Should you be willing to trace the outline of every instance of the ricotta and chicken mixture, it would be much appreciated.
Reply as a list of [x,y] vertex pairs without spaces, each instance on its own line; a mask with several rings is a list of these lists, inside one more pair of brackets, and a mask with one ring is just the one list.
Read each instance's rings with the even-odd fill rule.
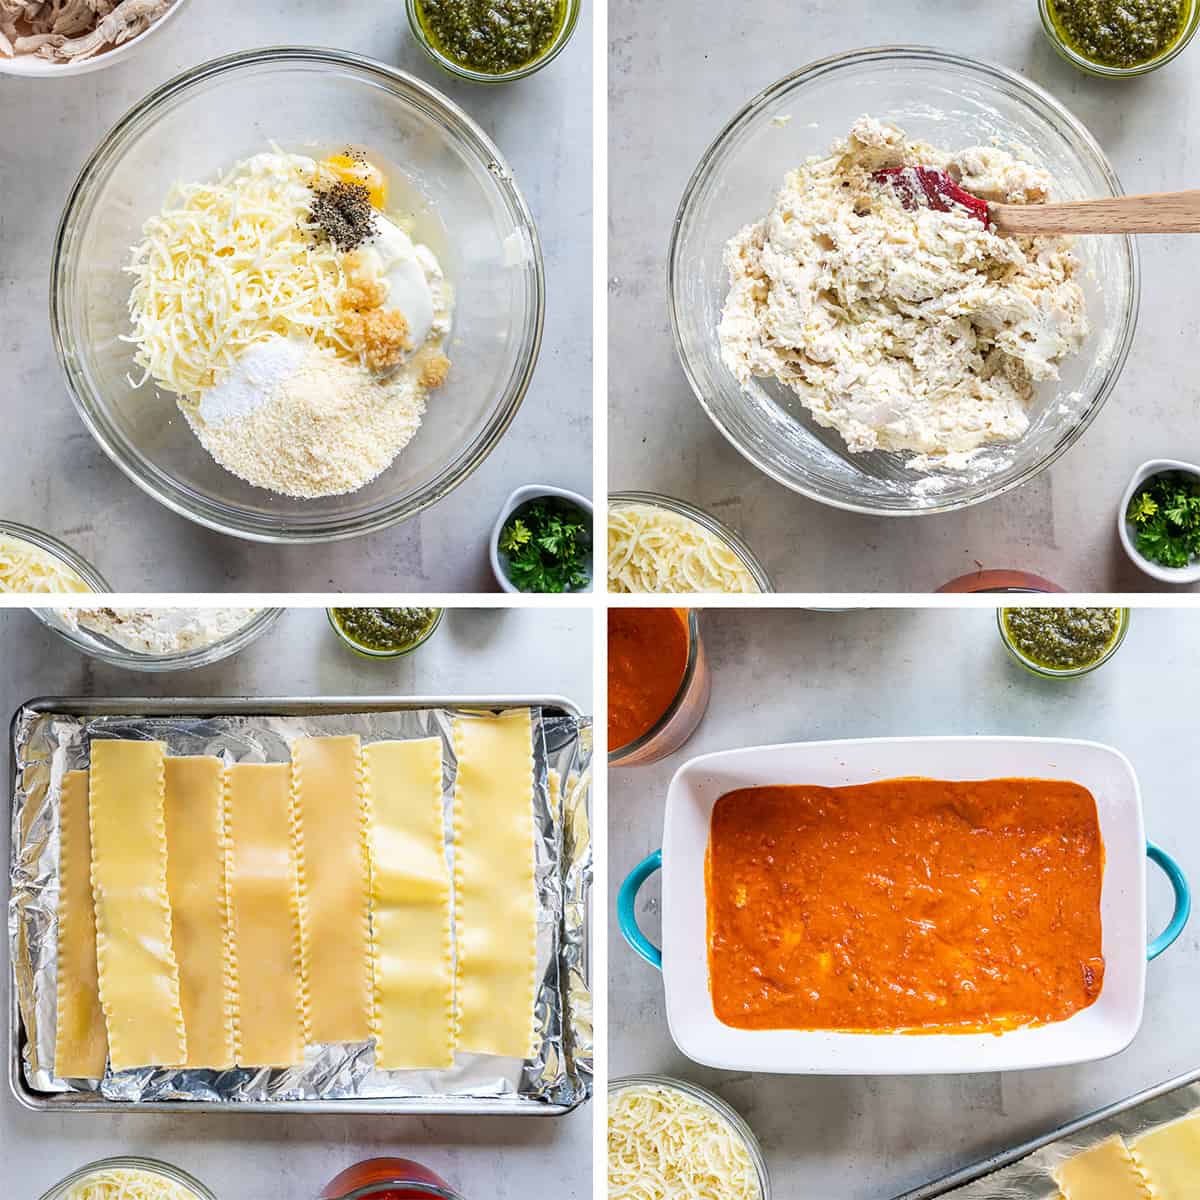
[[836,429],[852,453],[880,450],[913,452],[912,466],[962,466],[973,452],[990,443],[1011,442],[1025,433],[1036,384],[1057,379],[1059,363],[1079,350],[1088,332],[1083,292],[1076,280],[1082,269],[1068,238],[1012,238],[999,235],[966,209],[906,208],[897,189],[872,177],[882,169],[918,165],[944,170],[968,192],[992,203],[1045,203],[1054,188],[1049,173],[995,146],[976,146],[954,153],[908,139],[902,130],[863,116],[826,157],[813,157],[788,175],[768,215],[730,239],[725,256],[731,284],[719,328],[722,359],[744,387],[756,378],[774,379],[792,389],[820,425]]
[[442,350],[451,324],[452,292],[435,253],[413,237],[412,221],[388,209],[388,180],[382,169],[354,149],[322,159],[272,149],[239,163],[217,182],[178,185],[159,212],[147,222],[127,270],[136,278],[129,301],[136,361],[147,379],[173,395],[201,443],[224,468],[251,484],[292,497],[313,498],[353,492],[371,482],[392,463],[420,428],[428,393],[443,384],[451,365]]

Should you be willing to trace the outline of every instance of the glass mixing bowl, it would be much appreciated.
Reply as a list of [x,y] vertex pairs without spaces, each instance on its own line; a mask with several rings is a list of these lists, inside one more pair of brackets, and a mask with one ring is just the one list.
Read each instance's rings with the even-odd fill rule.
[[[500,152],[468,115],[429,86],[395,69],[349,53],[313,48],[271,48],[229,56],[194,68],[152,93],[121,120],[89,160],[72,190],[59,228],[51,272],[51,317],[55,343],[78,413],[107,454],[138,485],[171,510],[220,532],[267,542],[319,542],[367,533],[412,516],[445,496],[481,463],[508,427],[524,395],[537,357],[543,325],[544,280],[540,247],[533,219]],[[168,393],[158,393],[150,382],[135,391],[128,380],[142,375],[133,362],[127,302],[133,278],[123,271],[146,219],[157,213],[174,182],[212,179],[273,142],[286,150],[328,152],[351,144],[371,151],[403,178],[405,207],[415,212],[417,233],[438,255],[455,290],[454,322],[446,352],[454,363],[446,385],[430,395],[422,427],[394,463],[369,485],[351,494],[312,500],[287,498],[242,482],[211,459]]]
[[[279,608],[247,609],[245,621],[219,639],[197,647],[154,654],[130,648],[86,628],[77,628],[65,622],[59,608],[30,608],[33,615],[46,627],[84,654],[114,666],[137,671],[154,672],[178,671],[208,666],[240,652],[268,631],[286,610]],[[92,607],[86,604],[73,607]]]
[[691,177],[676,217],[669,254],[670,315],[678,350],[695,395],[718,428],[749,461],[786,487],[835,507],[879,515],[913,515],[957,509],[997,496],[1033,477],[1063,453],[1089,426],[1117,381],[1132,340],[1139,300],[1138,264],[1132,238],[1112,236],[1080,238],[1076,244],[1091,330],[1080,352],[1062,364],[1058,383],[1039,385],[1026,434],[1015,443],[985,448],[963,470],[916,471],[904,465],[908,455],[879,451],[850,455],[837,432],[818,426],[792,391],[775,381],[757,380],[745,391],[721,360],[716,330],[729,283],[723,261],[724,244],[738,229],[765,216],[787,172],[811,155],[822,155],[864,113],[900,125],[909,135],[949,149],[990,142],[1019,143],[1021,155],[1051,171],[1063,200],[1119,195],[1120,183],[1092,134],[1049,94],[1012,72],[932,48],[888,47],[856,51],[820,61],[789,75],[750,101],[718,136]]

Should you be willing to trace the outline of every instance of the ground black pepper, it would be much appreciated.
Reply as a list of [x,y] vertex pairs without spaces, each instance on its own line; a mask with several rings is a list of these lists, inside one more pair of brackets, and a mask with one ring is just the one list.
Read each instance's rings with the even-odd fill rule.
[[332,184],[315,188],[309,215],[310,222],[318,227],[318,236],[326,238],[344,252],[350,252],[377,234],[376,212],[371,202],[369,189],[364,185],[339,181]]

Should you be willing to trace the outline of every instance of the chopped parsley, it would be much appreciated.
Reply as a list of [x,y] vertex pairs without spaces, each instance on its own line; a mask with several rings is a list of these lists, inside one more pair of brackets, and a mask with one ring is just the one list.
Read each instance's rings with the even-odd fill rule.
[[1152,562],[1171,568],[1185,568],[1200,555],[1200,479],[1182,472],[1166,471],[1147,479],[1131,498],[1125,517],[1134,526],[1136,547],[1139,553]]
[[508,578],[522,592],[558,593],[587,589],[591,580],[591,532],[586,515],[573,504],[551,498],[531,501],[509,517],[502,529],[499,544]]

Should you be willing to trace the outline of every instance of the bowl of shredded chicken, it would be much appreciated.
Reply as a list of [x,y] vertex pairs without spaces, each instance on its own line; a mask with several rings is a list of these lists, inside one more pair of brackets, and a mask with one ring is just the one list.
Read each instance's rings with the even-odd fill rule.
[[184,8],[187,0],[0,0],[0,73],[48,78],[76,75],[104,68],[124,59]]

